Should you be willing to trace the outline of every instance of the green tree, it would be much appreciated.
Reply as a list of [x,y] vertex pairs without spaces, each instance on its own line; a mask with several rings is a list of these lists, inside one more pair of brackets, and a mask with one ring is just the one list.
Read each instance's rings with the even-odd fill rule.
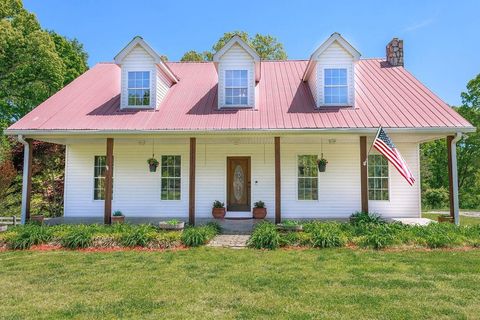
[[262,60],[283,60],[287,59],[287,55],[282,44],[274,37],[270,35],[262,35],[257,33],[254,37],[250,37],[247,32],[241,31],[225,32],[221,38],[212,46],[212,51],[205,51],[202,53],[192,50],[185,53],[180,61],[212,61],[214,53],[221,49],[233,36],[237,35],[254,49],[258,54]]
[[[463,208],[480,208],[480,134],[477,132],[464,135],[457,145],[457,156],[459,187],[460,206]],[[430,193],[430,189],[448,189],[449,185],[447,171],[447,148],[445,139],[422,144],[421,148],[422,182],[422,190],[423,194]],[[467,83],[467,91],[462,93],[462,105],[454,109],[475,127],[480,127],[480,74]]]

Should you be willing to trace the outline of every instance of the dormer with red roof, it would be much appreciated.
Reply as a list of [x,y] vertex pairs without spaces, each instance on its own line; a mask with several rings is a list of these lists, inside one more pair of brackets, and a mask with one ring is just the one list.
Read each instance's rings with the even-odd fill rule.
[[136,36],[122,51],[115,56],[114,60],[121,68],[121,98],[120,109],[156,109],[166,95],[172,85],[178,82],[178,79],[157,53],[140,37]]
[[303,76],[303,81],[307,82],[310,88],[316,104],[317,108],[332,106],[337,107],[354,106],[355,96],[355,86],[354,82],[355,72],[355,63],[360,57],[360,53],[352,46],[338,33],[333,33],[326,41],[317,48],[310,58],[307,67]]
[[237,35],[229,40],[218,52],[216,52],[213,58],[218,75],[218,108],[256,108],[256,98],[258,94],[257,84],[260,79],[260,58],[256,51],[251,47]]

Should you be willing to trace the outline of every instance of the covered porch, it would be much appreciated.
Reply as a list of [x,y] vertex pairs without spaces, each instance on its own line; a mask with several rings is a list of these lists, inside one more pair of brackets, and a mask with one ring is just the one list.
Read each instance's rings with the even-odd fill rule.
[[[127,220],[133,223],[152,222],[173,218],[181,219],[193,225],[209,222],[211,218],[211,205],[214,200],[225,202],[227,207],[227,218],[240,214],[245,219],[254,203],[260,200],[266,203],[268,214],[266,218],[277,223],[285,219],[345,219],[355,211],[376,212],[388,218],[411,218],[420,217],[421,207],[419,181],[414,189],[408,189],[396,175],[394,171],[390,171],[390,197],[388,201],[373,201],[369,199],[368,189],[369,177],[365,162],[374,134],[320,132],[296,134],[249,134],[197,135],[193,136],[157,134],[144,135],[31,137],[39,140],[67,145],[65,184],[64,217],[52,219],[50,223],[111,223],[112,211],[119,210],[124,212]],[[152,156],[159,157],[163,155],[177,155],[181,156],[180,197],[167,201],[161,199],[162,185],[161,173],[148,172],[147,159]],[[322,155],[329,160],[328,170],[318,175],[318,199],[298,200],[298,155]],[[228,158],[249,158],[249,174],[245,180],[245,188],[248,192],[246,209],[229,211],[229,197]],[[419,177],[419,161],[418,146],[420,142],[441,138],[440,134],[402,134],[393,132],[392,137],[413,167],[414,174]],[[19,138],[24,141],[25,149],[22,208],[22,222],[30,220],[31,166],[31,139]],[[450,135],[446,137],[449,146],[450,214],[458,221],[458,195],[456,191],[456,172],[455,137]],[[93,176],[95,155],[105,156],[104,199],[93,200]],[[225,220],[226,228],[231,224],[244,224],[250,229],[256,220]]]

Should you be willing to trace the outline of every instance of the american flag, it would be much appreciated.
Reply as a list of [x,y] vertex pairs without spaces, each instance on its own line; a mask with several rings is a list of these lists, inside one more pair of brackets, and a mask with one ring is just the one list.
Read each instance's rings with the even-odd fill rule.
[[414,184],[415,180],[405,161],[398,150],[383,129],[380,127],[377,133],[377,135],[373,143],[373,147],[389,160],[389,161],[407,181],[411,186]]

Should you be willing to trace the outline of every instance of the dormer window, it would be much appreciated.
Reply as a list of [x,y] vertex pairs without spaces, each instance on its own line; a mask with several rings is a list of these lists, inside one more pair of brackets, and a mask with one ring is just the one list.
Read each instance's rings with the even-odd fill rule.
[[348,87],[347,68],[324,68],[324,104],[338,105],[342,104],[343,105],[348,104]]
[[150,71],[134,71],[132,72],[128,72],[128,106],[134,107],[145,106],[150,106]]
[[225,70],[225,105],[232,106],[244,106],[248,105],[248,70]]

